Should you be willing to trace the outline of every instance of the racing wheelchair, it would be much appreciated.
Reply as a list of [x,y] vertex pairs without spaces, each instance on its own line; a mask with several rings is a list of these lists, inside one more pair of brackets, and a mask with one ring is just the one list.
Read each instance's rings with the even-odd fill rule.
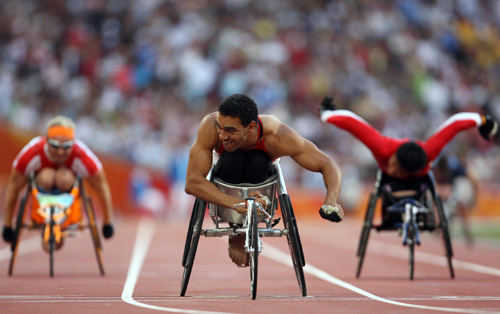
[[[74,236],[76,231],[82,231],[87,228],[90,230],[100,273],[104,276],[104,269],[101,255],[102,247],[97,225],[95,217],[95,213],[91,199],[86,193],[81,176],[77,176],[75,183],[70,192],[60,193],[56,194],[43,192],[39,190],[35,183],[34,174],[31,174],[27,188],[20,202],[16,218],[16,222],[14,232],[14,239],[11,245],[11,257],[9,265],[8,274],[12,276],[20,242],[20,237],[23,229],[34,230],[41,230],[42,234],[42,246],[49,254],[50,276],[54,277],[54,251],[62,247],[63,242],[65,237]],[[31,219],[29,223],[25,223],[25,216],[28,211],[27,208],[31,209]],[[84,210],[88,221],[86,224],[82,215],[81,206]]]
[[[371,193],[360,238],[357,252],[358,260],[356,278],[359,278],[367,246],[369,235],[372,228],[378,231],[398,231],[402,238],[403,245],[408,246],[409,250],[409,277],[412,281],[414,274],[414,258],[415,244],[420,246],[420,231],[428,231],[432,232],[439,228],[441,232],[451,278],[455,278],[452,263],[453,251],[447,221],[440,196],[437,192],[434,176],[431,170],[425,177],[415,180],[411,190],[400,191],[406,193],[396,193],[397,186],[403,182],[387,176],[378,170],[374,191]],[[379,226],[373,223],[374,214],[378,204],[382,211],[382,222]]]
[[[223,192],[247,200],[237,205],[247,207],[247,215],[242,215],[232,209],[206,202],[200,199],[196,198],[189,224],[182,262],[184,268],[181,286],[180,296],[185,296],[192,269],[200,236],[211,237],[233,236],[240,235],[245,237],[245,250],[249,256],[251,298],[256,299],[257,291],[258,257],[262,249],[261,237],[277,237],[286,236],[295,273],[302,296],[306,296],[307,292],[303,269],[305,261],[296,221],[290,199],[284,181],[279,163],[274,163],[275,174],[260,184],[229,184],[213,176],[213,170],[209,175],[210,181],[214,184]],[[256,190],[269,198],[271,204],[265,209],[251,197],[247,196]],[[207,206],[214,228],[203,229],[203,222]],[[275,219],[275,215],[279,205],[281,212],[281,217]],[[275,227],[279,222],[283,217],[283,229]]]

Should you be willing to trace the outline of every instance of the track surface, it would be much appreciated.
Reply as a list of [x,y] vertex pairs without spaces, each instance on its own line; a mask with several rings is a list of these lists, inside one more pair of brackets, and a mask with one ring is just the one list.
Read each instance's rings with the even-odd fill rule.
[[301,297],[291,262],[285,238],[263,238],[264,249],[259,258],[259,275],[257,300],[250,300],[249,268],[241,269],[232,264],[227,255],[227,238],[207,238],[201,237],[191,278],[185,298],[179,296],[182,271],[181,260],[187,226],[187,221],[172,222],[144,219],[124,219],[116,223],[116,233],[112,240],[104,241],[103,256],[106,276],[99,275],[90,236],[86,231],[66,241],[62,249],[55,253],[55,277],[49,278],[49,256],[41,248],[40,234],[34,231],[24,233],[13,277],[6,274],[11,251],[4,242],[0,246],[0,312],[12,314],[25,313],[152,313],[160,311],[187,313],[219,312],[224,313],[430,313],[444,312],[463,313],[500,313],[500,243],[478,243],[471,249],[458,240],[453,241],[454,253],[455,279],[450,279],[441,238],[428,233],[422,235],[422,246],[416,247],[415,280],[408,280],[408,252],[395,232],[371,233],[363,269],[359,279],[354,278],[357,263],[356,250],[362,221],[349,217],[338,225],[318,218],[299,220],[299,228],[307,264],[305,274],[308,291],[308,297]]

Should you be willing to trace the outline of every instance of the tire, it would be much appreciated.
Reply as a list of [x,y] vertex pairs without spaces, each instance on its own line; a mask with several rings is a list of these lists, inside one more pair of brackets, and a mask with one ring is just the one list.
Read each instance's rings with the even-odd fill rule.
[[440,221],[440,225],[443,237],[444,244],[445,248],[445,253],[447,258],[450,274],[450,276],[453,280],[454,276],[454,271],[452,263],[453,252],[452,248],[451,239],[449,232],[448,225],[444,211],[441,198],[437,194],[435,200]]
[[13,270],[17,257],[19,242],[20,237],[23,226],[24,214],[26,210],[27,200],[29,195],[31,191],[30,185],[28,183],[28,187],[21,201],[17,215],[16,221],[15,230],[14,240],[11,245],[11,250],[12,254],[10,259],[8,273],[10,277],[13,273]]
[[54,210],[53,206],[50,207],[50,211],[49,238],[49,242],[50,268],[50,277],[54,277],[54,257],[55,243],[54,226],[54,222],[53,218]]
[[356,278],[359,278],[361,271],[363,263],[369,236],[372,226],[372,222],[374,215],[376,204],[378,197],[375,193],[372,193],[370,197],[369,204],[365,216],[365,218],[358,246],[357,254],[358,256],[358,263],[356,273]]
[[251,295],[253,300],[256,300],[257,290],[258,266],[258,257],[259,253],[258,248],[259,236],[258,232],[257,211],[257,207],[255,204],[252,208],[252,216],[250,228],[250,244],[252,248],[249,254],[250,273],[251,289]]
[[80,195],[87,218],[94,248],[99,269],[101,275],[105,275],[102,257],[102,247],[95,214],[94,208],[90,198],[86,196],[84,189],[83,183],[80,178]]
[[409,250],[409,276],[410,280],[413,280],[414,276],[414,254],[416,237],[415,222],[413,218],[413,215],[410,215],[410,217],[407,234],[407,242]]
[[188,230],[188,234],[186,241],[183,262],[184,269],[183,274],[181,285],[181,289],[180,296],[184,296],[186,292],[195,258],[197,248],[202,229],[203,222],[206,206],[206,202],[197,199],[194,206],[192,216]]
[[285,228],[289,230],[287,236],[287,240],[293,264],[299,287],[303,296],[307,296],[307,291],[303,269],[305,262],[301,244],[297,226],[295,218],[293,214],[293,210],[288,194],[283,194],[279,196],[280,205],[282,212]]

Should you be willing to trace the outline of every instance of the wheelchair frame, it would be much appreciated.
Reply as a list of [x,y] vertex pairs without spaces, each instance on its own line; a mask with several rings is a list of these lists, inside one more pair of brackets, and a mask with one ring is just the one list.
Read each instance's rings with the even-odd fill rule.
[[[258,256],[262,248],[260,237],[277,237],[286,236],[295,273],[302,296],[306,296],[307,292],[303,269],[305,261],[296,221],[290,199],[287,192],[280,165],[276,162],[274,166],[276,173],[272,180],[256,185],[225,185],[233,188],[237,187],[242,189],[245,196],[249,188],[257,190],[263,186],[272,186],[272,195],[267,195],[271,200],[270,212],[259,217],[258,215],[260,203],[254,202],[254,198],[246,197],[247,216],[242,215],[242,225],[236,224],[231,224],[227,227],[221,227],[222,223],[229,223],[220,217],[218,212],[219,206],[196,198],[188,228],[182,262],[184,268],[181,286],[180,296],[185,296],[195,258],[200,236],[211,237],[218,237],[241,234],[246,236],[245,246],[250,258],[251,299],[256,299],[257,289]],[[215,212],[210,215],[214,224],[214,228],[203,229],[203,221],[207,207]],[[279,219],[273,219],[279,202],[284,228],[272,228],[278,223]],[[218,181],[210,172],[209,177],[211,182]],[[265,227],[259,227],[259,223],[265,225]]]
[[90,230],[99,269],[101,275],[105,274],[101,255],[102,249],[101,241],[99,235],[97,223],[95,217],[95,213],[91,198],[87,196],[81,176],[77,176],[73,189],[79,189],[78,195],[87,217],[88,224],[77,223],[69,225],[62,233],[54,218],[55,214],[55,205],[50,205],[50,215],[49,222],[44,224],[24,223],[26,212],[30,211],[25,209],[29,204],[28,199],[33,197],[32,192],[37,188],[35,184],[34,174],[31,174],[28,185],[19,205],[16,218],[16,223],[14,231],[14,239],[11,245],[11,257],[9,265],[8,274],[12,275],[17,256],[20,241],[20,237],[23,228],[30,230],[36,229],[42,231],[42,236],[48,237],[50,259],[49,264],[50,276],[54,277],[54,253],[56,246],[56,236],[68,236],[68,231],[78,230],[82,230],[86,228]]
[[[377,201],[384,198],[383,186],[387,183],[386,176],[382,174],[381,170],[378,170],[374,191],[371,193],[359,241],[357,252],[358,262],[356,274],[356,278],[359,278],[368,242],[369,235],[372,228],[378,231],[389,231],[399,230],[403,237],[403,245],[408,246],[409,250],[409,277],[411,281],[414,277],[414,252],[415,244],[420,245],[419,231],[433,231],[437,228],[441,230],[444,244],[445,254],[447,258],[450,273],[450,277],[454,279],[454,272],[452,262],[453,254],[451,240],[448,228],[448,223],[445,214],[442,201],[436,189],[436,183],[431,170],[425,178],[426,189],[419,194],[425,201],[418,200],[413,197],[407,197],[401,198],[398,202],[388,206],[386,210],[402,213],[402,223],[394,228],[387,227],[382,225],[376,226],[373,223],[374,214],[377,207]],[[417,217],[419,213],[425,213],[432,221],[432,225],[420,229]],[[380,204],[380,211],[385,204]],[[436,214],[439,221],[436,221]]]

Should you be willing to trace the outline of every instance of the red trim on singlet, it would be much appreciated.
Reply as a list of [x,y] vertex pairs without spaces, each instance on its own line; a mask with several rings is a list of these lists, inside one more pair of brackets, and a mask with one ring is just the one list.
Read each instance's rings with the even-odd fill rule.
[[[259,136],[259,137],[256,144],[255,145],[252,149],[259,150],[266,152],[265,142],[263,128],[261,119],[258,117],[257,129]],[[221,146],[221,148],[217,150],[214,151],[219,154],[220,154],[224,151],[224,147],[222,143]]]

